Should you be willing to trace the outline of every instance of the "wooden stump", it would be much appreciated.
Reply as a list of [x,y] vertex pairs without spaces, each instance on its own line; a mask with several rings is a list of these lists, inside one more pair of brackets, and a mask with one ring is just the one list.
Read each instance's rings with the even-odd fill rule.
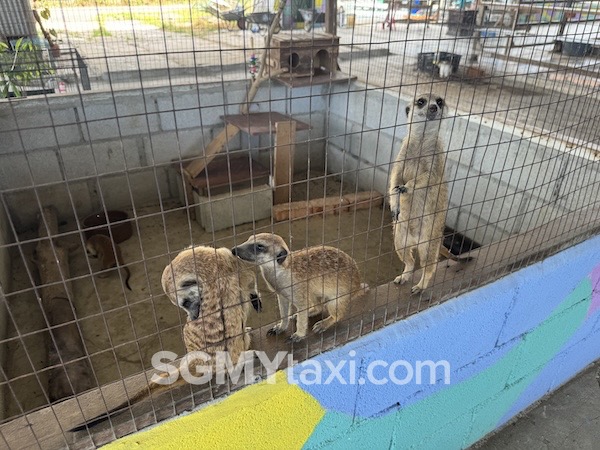
[[39,220],[38,233],[40,238],[46,238],[39,241],[36,247],[34,261],[38,269],[41,285],[42,307],[49,325],[48,362],[50,366],[48,392],[51,401],[83,392],[96,386],[92,376],[92,369],[76,321],[76,311],[71,302],[72,294],[69,283],[64,280],[70,279],[68,256],[68,250],[60,246],[51,238],[58,233],[58,221],[54,208],[45,207]]

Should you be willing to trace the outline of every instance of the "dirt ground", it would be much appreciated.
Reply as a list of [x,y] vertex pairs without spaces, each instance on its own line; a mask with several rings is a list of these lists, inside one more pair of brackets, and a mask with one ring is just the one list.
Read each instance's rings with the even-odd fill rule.
[[[293,250],[316,244],[326,244],[341,248],[357,260],[366,283],[373,287],[389,282],[400,272],[401,264],[393,252],[389,214],[381,206],[337,215],[316,216],[291,222],[273,223],[268,219],[208,234],[197,222],[189,220],[186,210],[175,201],[127,212],[133,219],[133,236],[120,245],[124,259],[131,271],[131,292],[124,288],[116,271],[105,278],[91,275],[99,269],[98,260],[87,259],[74,221],[61,225],[60,233],[73,232],[63,239],[63,244],[76,247],[70,254],[70,266],[75,305],[97,384],[102,385],[151,368],[151,356],[159,350],[169,350],[181,355],[185,352],[180,332],[186,316],[168,300],[162,291],[160,280],[163,269],[180,250],[192,244],[231,247],[244,241],[254,232],[272,231],[283,236]],[[13,338],[8,347],[7,376],[11,381],[7,396],[6,418],[47,404],[43,386],[47,384],[46,363],[46,341],[48,337],[42,312],[33,291],[29,290],[8,296],[10,313],[9,338]],[[294,185],[293,194],[294,199],[353,192],[353,187],[343,187],[333,177],[316,177],[309,182],[300,182]],[[279,318],[276,300],[259,277],[259,285],[263,299],[263,310],[260,314],[252,310],[249,319],[249,326],[256,328],[273,323]],[[13,255],[13,293],[32,287],[19,255]],[[24,255],[30,255],[33,247],[23,246]],[[36,236],[20,236],[23,241]],[[260,341],[253,348],[260,350]]]

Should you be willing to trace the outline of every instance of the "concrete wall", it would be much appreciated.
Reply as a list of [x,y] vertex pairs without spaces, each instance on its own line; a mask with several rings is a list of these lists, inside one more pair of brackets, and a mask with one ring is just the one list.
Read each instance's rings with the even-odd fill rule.
[[[261,448],[265,445],[288,448],[324,449],[371,448],[426,449],[459,449],[466,448],[499,427],[540,398],[560,386],[600,356],[600,237],[596,237],[501,279],[356,340],[277,374],[275,384],[262,383],[245,388],[218,403],[110,444],[106,449],[127,449],[134,445],[150,448],[214,447],[225,448]],[[432,383],[428,367],[421,371],[423,377],[418,381],[418,361],[447,363],[448,372],[438,365]]]
[[[452,110],[443,127],[447,151],[447,178],[450,185],[450,205],[446,224],[483,245],[536,227],[570,211],[576,210],[600,200],[600,170],[595,157],[584,149],[532,135],[525,131]],[[407,102],[396,95],[379,90],[368,89],[356,82],[351,91],[337,86],[330,96],[328,124],[327,159],[328,170],[365,189],[375,189],[381,192],[387,192],[389,166],[396,155],[401,141],[407,132],[405,109]]]
[[[237,113],[245,95],[245,83],[232,83],[119,92],[115,97],[109,93],[95,93],[82,96],[57,96],[10,103],[0,114],[0,190],[12,190],[5,195],[15,224],[20,231],[34,224],[39,205],[32,186],[38,186],[39,203],[54,202],[62,219],[85,216],[103,207],[129,209],[177,197],[177,181],[170,167],[170,161],[202,154],[202,150],[223,127],[220,115]],[[483,245],[538,226],[563,214],[600,200],[600,171],[593,157],[586,157],[585,150],[529,135],[523,131],[491,123],[477,116],[452,112],[444,127],[448,148],[447,175],[450,185],[450,205],[447,220],[449,226]],[[389,167],[406,132],[405,101],[390,93],[353,83],[332,86],[322,86],[289,89],[278,84],[264,85],[252,105],[251,111],[279,111],[309,123],[312,130],[297,133],[296,172],[325,169],[362,188],[386,192]],[[268,165],[272,164],[272,135],[250,136],[243,134],[230,143],[229,150],[250,149],[255,158]]]
[[[20,230],[34,224],[39,205],[32,187],[36,186],[41,203],[51,202],[57,206],[61,218],[82,217],[100,209],[103,201],[110,208],[131,208],[149,204],[157,204],[159,200],[178,196],[174,177],[170,176],[170,164],[172,160],[202,155],[202,150],[223,127],[222,115],[239,113],[239,104],[245,97],[247,85],[241,81],[222,84],[172,87],[120,92],[114,96],[110,93],[92,93],[81,96],[71,95],[34,98],[7,103],[0,114],[0,190],[12,190],[5,194],[12,218]],[[311,124],[312,130],[297,133],[296,170],[323,169],[325,98],[321,94],[326,87],[287,89],[280,84],[267,84],[259,91],[250,111],[274,111],[291,114],[296,118]],[[272,136],[250,137],[243,135],[230,142],[229,150],[252,149],[257,159],[270,165]]]

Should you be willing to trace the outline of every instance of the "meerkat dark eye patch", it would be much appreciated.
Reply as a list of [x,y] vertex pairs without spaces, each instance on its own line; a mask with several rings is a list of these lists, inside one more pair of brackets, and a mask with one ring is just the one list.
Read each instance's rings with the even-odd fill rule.
[[198,285],[197,284],[197,281],[195,280],[186,280],[181,284],[181,288],[187,288]]
[[187,309],[191,306],[192,302],[190,300],[186,299],[181,303],[181,307],[185,309]]
[[444,100],[441,98],[437,98],[436,101],[436,103],[441,109],[444,105]]
[[425,98],[419,98],[416,103],[418,107],[423,107],[427,102]]
[[254,248],[256,253],[263,253],[267,251],[266,246],[265,246],[262,244],[255,244]]
[[284,263],[287,257],[288,253],[285,249],[283,249],[277,254],[276,259],[277,261],[280,265]]

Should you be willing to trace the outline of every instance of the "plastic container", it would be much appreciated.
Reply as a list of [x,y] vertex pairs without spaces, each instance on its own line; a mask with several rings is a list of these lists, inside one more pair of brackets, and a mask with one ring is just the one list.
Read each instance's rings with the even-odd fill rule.
[[570,56],[578,57],[582,57],[587,55],[592,52],[592,45],[588,43],[579,42],[563,41],[562,44],[562,50],[563,54]]
[[439,68],[434,62],[449,62],[452,67],[452,73],[457,73],[462,55],[441,51],[439,52],[427,52],[419,53],[417,64],[419,70],[434,75],[439,75]]

